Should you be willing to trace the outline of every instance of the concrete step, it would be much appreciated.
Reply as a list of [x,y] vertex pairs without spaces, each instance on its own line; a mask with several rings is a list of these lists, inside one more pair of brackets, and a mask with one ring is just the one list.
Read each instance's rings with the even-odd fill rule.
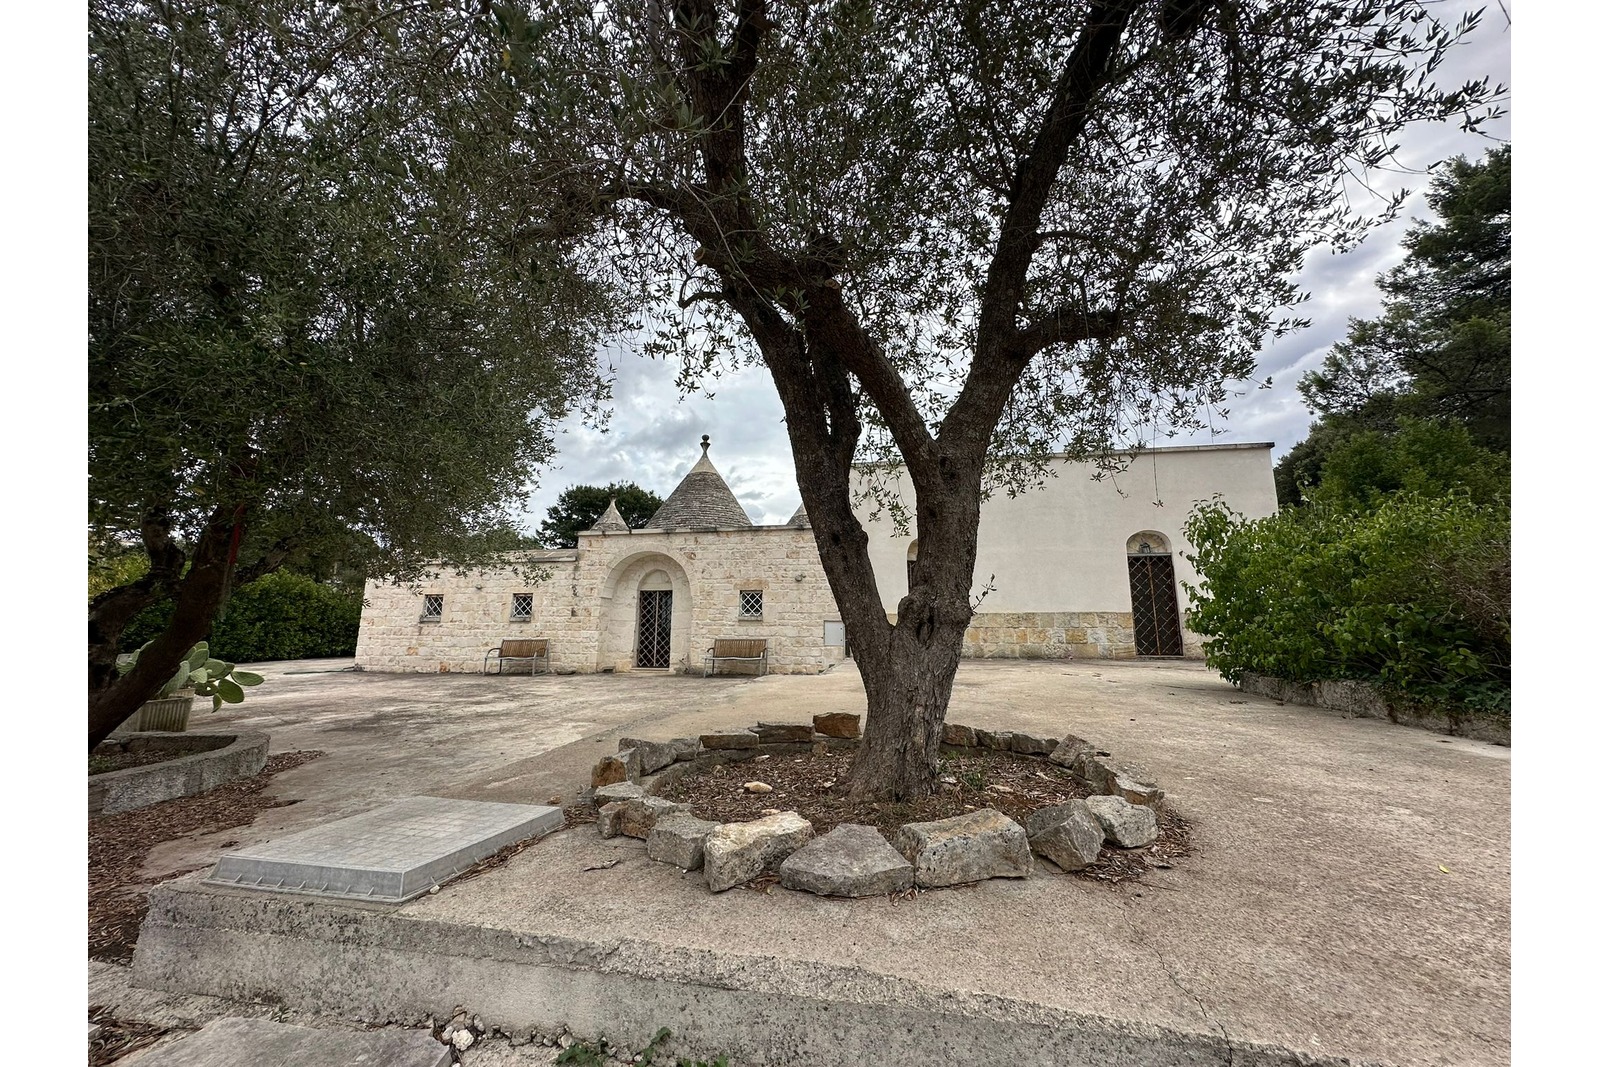
[[693,950],[650,938],[570,936],[560,932],[560,914],[526,911],[442,916],[439,896],[399,907],[263,893],[207,884],[193,875],[156,887],[135,954],[133,981],[148,989],[230,996],[351,1019],[415,1019],[448,1015],[460,1005],[506,1033],[568,1029],[587,1040],[603,1036],[619,1048],[642,1049],[661,1026],[672,1029],[671,1056],[715,1057],[779,1067],[923,1067],[992,1063],[1018,1067],[1223,1067],[1332,1067],[1349,1061],[1262,1042],[1089,1013],[1041,1002],[929,984],[852,965],[765,957],[757,944]]

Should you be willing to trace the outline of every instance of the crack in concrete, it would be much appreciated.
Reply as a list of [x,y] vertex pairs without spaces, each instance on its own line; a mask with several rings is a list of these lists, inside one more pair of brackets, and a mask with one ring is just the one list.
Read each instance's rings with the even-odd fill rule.
[[1133,920],[1131,904],[1124,898],[1121,902],[1125,919],[1136,942],[1152,952],[1173,986],[1194,1002],[1208,1024],[1219,1030],[1226,1046],[1226,1067],[1234,1067],[1235,1049],[1226,1025],[1219,1017],[1213,1015],[1202,999],[1179,978],[1173,965],[1164,955],[1156,944],[1146,939]]

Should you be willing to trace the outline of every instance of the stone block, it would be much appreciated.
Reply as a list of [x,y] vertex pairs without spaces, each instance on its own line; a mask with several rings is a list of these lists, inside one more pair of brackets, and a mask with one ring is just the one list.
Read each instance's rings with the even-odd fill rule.
[[891,846],[873,826],[841,825],[829,833],[810,842],[787,858],[779,868],[780,882],[787,888],[828,896],[857,897],[888,894],[910,888],[914,880],[914,870],[910,862]]
[[1007,751],[1025,755],[1047,755],[1053,751],[1059,743],[1058,739],[1052,738],[1041,738],[1030,734],[1019,732],[1012,732],[1009,737]]
[[1092,751],[1085,751],[1078,756],[1072,766],[1072,774],[1100,795],[1110,795],[1118,772],[1103,758],[1098,756]]
[[671,814],[687,813],[691,806],[678,804],[660,797],[635,797],[630,800],[614,801],[600,810],[603,825],[599,837],[615,837],[621,833],[622,837],[636,837],[642,841],[649,837],[651,830],[656,829],[656,821]]
[[972,727],[948,722],[943,725],[942,743],[947,745],[970,748],[977,747],[976,731]]
[[623,781],[595,788],[592,797],[592,802],[597,809],[613,802],[631,800],[643,795],[642,787],[633,783]]
[[621,800],[610,802],[598,808],[597,828],[600,838],[612,838],[620,835],[620,821],[623,810],[630,801]]
[[628,738],[619,741],[618,748],[619,753],[632,747],[637,753],[640,774],[644,775],[653,774],[674,762],[677,755],[677,748],[670,742],[660,742]]
[[768,868],[780,863],[812,839],[815,831],[809,821],[791,811],[744,822],[721,824],[709,833],[704,842],[704,862],[708,887],[715,893],[753,879]]
[[1068,735],[1048,754],[1051,762],[1064,767],[1071,768],[1079,756],[1085,753],[1092,755],[1094,751],[1094,746],[1085,740],[1074,735]]
[[591,775],[591,786],[595,788],[626,781],[637,784],[640,777],[640,763],[637,749],[622,749],[616,755],[604,757],[594,765]]
[[1072,800],[1064,804],[1038,809],[1029,815],[1026,826],[1027,837],[1032,850],[1055,863],[1066,871],[1080,870],[1094,863],[1105,840],[1105,832],[1099,820],[1084,801]]
[[978,747],[998,751],[1008,751],[1012,736],[1010,731],[990,731],[979,728],[974,730]]
[[1114,776],[1109,786],[1109,795],[1121,797],[1132,804],[1144,806],[1157,806],[1164,797],[1164,791],[1154,785],[1140,782],[1127,776],[1119,774]]
[[1156,814],[1152,807],[1135,805],[1119,796],[1095,796],[1082,801],[1099,821],[1110,843],[1123,848],[1137,848],[1147,846],[1155,841],[1158,833]]
[[701,744],[698,738],[675,738],[668,742],[674,749],[674,757],[676,762],[682,762],[696,759],[701,753]]
[[1031,873],[1033,861],[1025,829],[998,811],[987,808],[943,820],[904,824],[895,838],[894,846],[915,866],[915,882],[920,887],[927,888],[968,883],[995,877],[1026,877]]
[[708,752],[720,751],[754,749],[759,742],[759,737],[753,731],[736,731],[702,734],[699,738],[699,742],[703,750]]
[[805,724],[787,724],[759,722],[754,729],[762,745],[781,743],[811,742],[812,737],[812,727]]
[[817,734],[833,738],[859,738],[861,734],[861,716],[853,713],[834,712],[815,715],[813,719],[813,729]]
[[701,869],[704,862],[704,843],[707,836],[719,824],[698,818],[684,812],[674,812],[660,817],[646,839],[646,852],[651,859],[689,870]]

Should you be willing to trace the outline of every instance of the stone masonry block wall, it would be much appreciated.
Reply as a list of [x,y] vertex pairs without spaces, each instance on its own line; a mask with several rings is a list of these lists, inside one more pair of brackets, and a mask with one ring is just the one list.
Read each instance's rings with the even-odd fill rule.
[[[964,637],[963,657],[983,659],[1131,659],[1137,656],[1131,612],[990,612],[975,614]],[[1184,629],[1184,658],[1203,659],[1202,639]]]
[[[355,662],[365,670],[400,672],[481,671],[485,652],[507,639],[548,637],[554,669],[580,669],[586,655],[592,664],[594,640],[583,619],[572,616],[570,589],[578,561],[541,562],[543,581],[507,568],[474,570],[463,576],[447,570],[405,586],[374,580],[367,582]],[[511,620],[513,594],[528,593],[534,598],[532,618],[524,622]],[[443,610],[439,622],[422,622],[423,594],[443,595]]]
[[975,614],[965,636],[963,655],[972,658],[1058,659],[1063,658],[1132,658],[1135,654],[1132,614],[1127,612],[1061,612],[1051,613],[998,612]]
[[[547,576],[537,583],[506,570],[477,570],[460,577],[449,570],[408,586],[369,581],[356,654],[357,665],[374,671],[481,671],[485,652],[508,638],[548,638],[555,671],[633,670],[639,588],[672,588],[671,662],[673,671],[700,671],[705,653],[716,638],[761,638],[768,641],[768,670],[775,673],[816,673],[843,659],[843,648],[824,645],[824,623],[839,618],[809,529],[757,527],[747,529],[681,532],[653,530],[581,535],[578,551],[567,558],[539,563]],[[740,617],[740,592],[760,589],[763,611],[758,619]],[[424,594],[443,595],[443,614],[438,622],[421,622]],[[511,621],[514,593],[533,595],[532,619]]]

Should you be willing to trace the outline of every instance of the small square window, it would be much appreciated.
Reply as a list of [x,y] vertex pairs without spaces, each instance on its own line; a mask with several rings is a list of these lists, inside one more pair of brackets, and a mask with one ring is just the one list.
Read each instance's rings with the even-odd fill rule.
[[512,600],[511,621],[526,621],[531,619],[533,614],[533,599],[531,593],[513,594]]
[[747,619],[760,619],[763,614],[763,590],[742,590],[739,595],[740,601],[740,618]]
[[442,611],[444,598],[442,594],[428,594],[423,596],[423,605],[421,621],[426,622],[439,622],[442,618]]

